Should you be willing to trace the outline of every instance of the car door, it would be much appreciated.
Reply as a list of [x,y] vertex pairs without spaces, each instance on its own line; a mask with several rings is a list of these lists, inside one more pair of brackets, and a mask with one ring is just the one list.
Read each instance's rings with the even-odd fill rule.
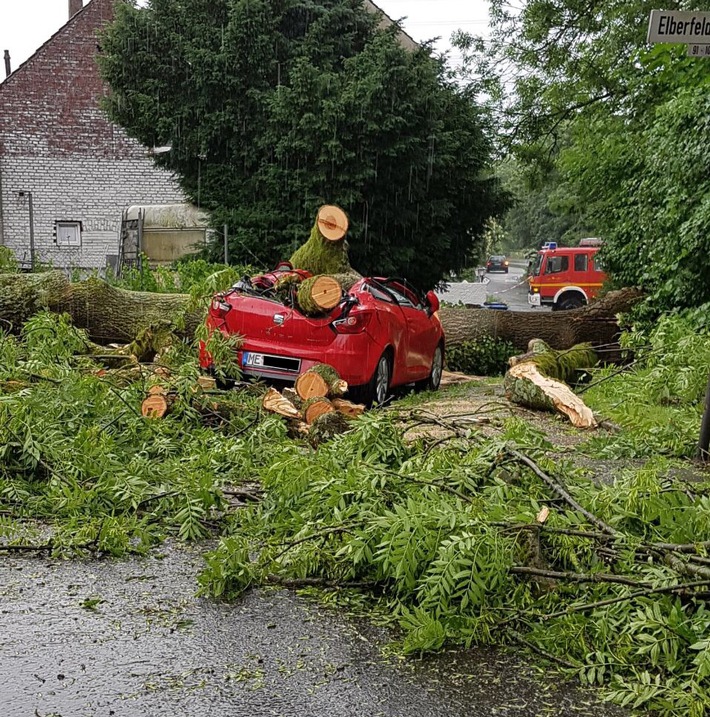
[[431,364],[438,337],[437,329],[426,310],[423,300],[414,289],[401,280],[388,280],[384,285],[394,294],[406,326],[406,341],[402,342],[405,352],[403,357],[406,373],[406,382],[424,379],[430,374]]

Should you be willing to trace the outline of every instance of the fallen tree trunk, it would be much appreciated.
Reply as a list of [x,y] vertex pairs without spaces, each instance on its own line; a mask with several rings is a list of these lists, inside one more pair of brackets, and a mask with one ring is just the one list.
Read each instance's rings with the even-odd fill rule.
[[642,293],[635,289],[622,289],[608,294],[603,298],[577,310],[557,312],[520,312],[462,307],[441,307],[440,316],[445,331],[447,345],[454,345],[466,341],[473,341],[484,336],[490,336],[511,342],[517,350],[525,351],[529,341],[536,338],[541,339],[554,349],[566,349],[578,343],[589,342],[596,346],[615,343],[619,333],[617,314],[626,312],[641,299]]
[[72,284],[60,270],[34,274],[0,274],[0,320],[17,332],[25,321],[42,309],[60,313],[65,312],[70,315],[75,326],[87,330],[91,339],[100,343],[127,343],[133,341],[143,328],[172,322],[178,335],[192,337],[205,312],[191,308],[191,296],[183,294],[164,294],[130,291],[113,287],[96,277]]
[[[61,271],[51,271],[37,274],[0,274],[0,323],[16,331],[34,314],[44,309],[68,313],[76,326],[87,330],[91,339],[100,343],[131,342],[143,327],[173,322],[177,335],[190,338],[204,317],[204,311],[192,308],[190,296],[182,294],[164,294],[129,291],[113,287],[99,279],[93,278],[72,284]],[[525,350],[529,341],[534,338],[541,338],[553,348],[564,349],[585,341],[597,345],[613,343],[618,335],[617,314],[626,311],[641,298],[641,292],[631,289],[609,293],[604,299],[577,310],[561,312],[516,312],[460,307],[443,307],[439,312],[449,346],[491,335],[509,341],[519,350]]]

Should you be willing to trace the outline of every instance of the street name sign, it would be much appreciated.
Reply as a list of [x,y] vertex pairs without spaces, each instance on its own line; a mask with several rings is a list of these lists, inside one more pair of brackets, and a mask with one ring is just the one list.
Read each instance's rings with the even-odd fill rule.
[[657,10],[652,10],[649,23],[647,39],[647,43],[671,43],[693,45],[710,45],[710,12],[669,11]]

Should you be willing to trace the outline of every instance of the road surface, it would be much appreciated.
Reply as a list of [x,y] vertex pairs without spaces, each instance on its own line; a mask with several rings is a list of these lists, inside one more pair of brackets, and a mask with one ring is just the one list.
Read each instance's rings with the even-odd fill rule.
[[508,274],[499,272],[485,274],[486,283],[464,282],[456,282],[449,284],[446,291],[436,293],[440,300],[452,304],[460,303],[474,305],[480,305],[487,301],[503,302],[508,305],[509,310],[518,311],[550,311],[550,307],[532,308],[527,303],[528,285],[524,278],[527,262],[512,260]]

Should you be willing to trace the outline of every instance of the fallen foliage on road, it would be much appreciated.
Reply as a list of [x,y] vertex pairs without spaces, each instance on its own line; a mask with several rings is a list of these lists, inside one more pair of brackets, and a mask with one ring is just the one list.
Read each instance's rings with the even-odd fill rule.
[[[199,579],[203,593],[234,600],[252,586],[317,587],[347,595],[357,588],[371,609],[401,630],[403,651],[413,653],[439,649],[444,643],[511,645],[535,652],[550,666],[587,684],[600,685],[613,702],[664,715],[702,717],[709,710],[710,642],[710,488],[686,477],[688,465],[658,453],[688,455],[693,443],[671,443],[659,425],[655,453],[645,432],[634,429],[632,415],[644,417],[646,432],[652,424],[650,406],[663,406],[663,422],[698,421],[710,339],[703,332],[684,333],[676,318],[660,325],[650,337],[632,337],[638,363],[626,369],[595,369],[583,391],[592,408],[618,422],[620,430],[584,441],[579,449],[592,456],[636,446],[647,461],[618,464],[611,482],[600,482],[577,462],[577,453],[561,451],[539,427],[540,416],[487,396],[484,381],[449,388],[478,397],[463,414],[438,412],[427,394],[348,419],[348,430],[318,444],[289,432],[288,419],[264,411],[265,387],[242,384],[225,392],[200,379],[195,347],[176,337],[137,345],[98,348],[64,316],[41,312],[26,322],[19,337],[0,332],[0,553],[31,551],[63,556],[141,553],[170,534],[187,541],[222,534]],[[164,397],[169,405],[160,418],[141,409],[148,396]],[[215,356],[229,357],[232,349],[210,346]],[[629,389],[635,404],[623,399]]]

